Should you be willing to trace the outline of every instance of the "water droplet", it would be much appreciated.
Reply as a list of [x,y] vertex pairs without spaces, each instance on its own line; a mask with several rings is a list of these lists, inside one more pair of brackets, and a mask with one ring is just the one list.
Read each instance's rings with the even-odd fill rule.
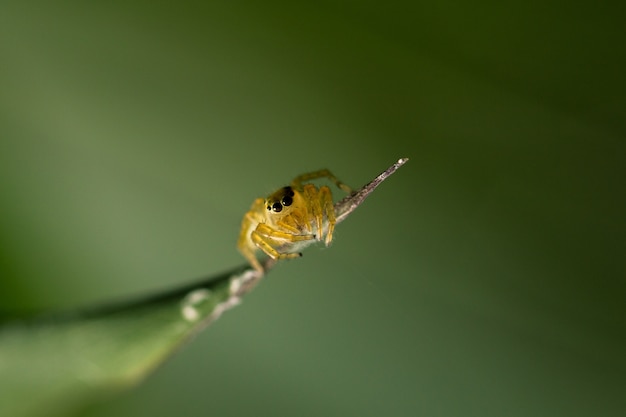
[[196,307],[201,304],[211,296],[211,292],[209,290],[202,288],[191,291],[191,292],[186,295],[182,302],[181,311],[182,316],[188,321],[191,322],[197,321],[200,317],[200,313]]

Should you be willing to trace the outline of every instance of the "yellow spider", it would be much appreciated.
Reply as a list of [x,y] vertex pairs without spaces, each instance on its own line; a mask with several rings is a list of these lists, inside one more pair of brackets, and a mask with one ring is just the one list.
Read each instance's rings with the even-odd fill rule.
[[264,199],[260,197],[254,201],[250,209],[243,218],[238,244],[238,249],[256,270],[263,273],[263,267],[255,256],[257,249],[261,250],[274,260],[287,259],[303,256],[298,251],[299,247],[312,241],[324,241],[327,247],[331,242],[335,224],[335,215],[331,191],[328,186],[317,187],[311,183],[303,184],[303,182],[320,178],[327,178],[344,191],[348,193],[352,192],[351,188],[341,182],[329,171],[325,169],[298,176],[287,186],[276,191]]

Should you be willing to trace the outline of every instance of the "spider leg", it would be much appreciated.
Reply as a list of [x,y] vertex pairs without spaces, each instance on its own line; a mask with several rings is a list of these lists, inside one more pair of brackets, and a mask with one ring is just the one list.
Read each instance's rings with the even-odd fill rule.
[[[287,230],[291,233],[295,235],[300,235],[301,233],[300,229],[297,228],[297,227],[282,220],[276,221],[276,225],[283,229]],[[309,226],[309,230],[310,232],[310,228]]]
[[303,241],[315,239],[315,235],[309,234],[294,234],[289,232],[285,232],[277,230],[264,223],[259,223],[254,231],[261,236],[265,237],[272,241],[280,240],[284,240],[290,242]]
[[326,169],[321,170],[312,172],[304,174],[298,176],[292,181],[291,186],[297,189],[301,188],[303,182],[315,179],[322,178],[327,178],[335,184],[339,188],[349,194],[352,193],[352,189],[348,186],[340,181],[336,176]]
[[325,241],[326,246],[328,246],[332,240],[334,228],[336,223],[335,213],[333,204],[332,195],[330,189],[326,186],[322,186],[319,190],[319,198],[316,203],[320,206],[323,206],[325,216],[328,222],[328,228],[326,236]]
[[255,250],[253,250],[249,247],[242,248],[240,247],[239,249],[242,254],[256,270],[262,273],[264,273],[264,269],[260,263],[255,255]]
[[255,245],[273,259],[289,259],[299,257],[303,255],[300,253],[281,253],[272,245],[276,243],[268,236],[261,234],[256,230],[251,233],[251,238]]
[[248,238],[251,229],[256,222],[257,224],[259,220],[254,213],[260,212],[259,207],[262,211],[264,204],[264,200],[260,198],[254,201],[250,211],[246,213],[242,221],[241,230],[237,244],[238,249],[242,254],[257,271],[264,272],[263,268],[255,256],[255,246],[251,244]]
[[318,189],[312,184],[306,184],[303,188],[303,193],[305,197],[305,201],[307,202],[307,211],[305,220],[308,227],[311,228],[311,223],[315,220],[316,230],[316,239],[321,240],[323,232],[323,217],[322,208],[320,204]]

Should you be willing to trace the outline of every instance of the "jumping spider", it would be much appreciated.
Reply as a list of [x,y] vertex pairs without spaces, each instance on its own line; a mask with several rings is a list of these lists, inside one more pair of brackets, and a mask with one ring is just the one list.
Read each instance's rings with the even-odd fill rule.
[[325,169],[298,176],[292,180],[291,184],[276,191],[264,199],[260,197],[254,201],[250,209],[243,218],[238,244],[238,249],[256,270],[263,273],[263,267],[256,257],[256,252],[258,248],[274,260],[295,258],[303,255],[298,250],[301,245],[315,241],[323,241],[328,246],[332,240],[335,223],[335,214],[331,190],[328,186],[317,187],[310,183],[303,184],[303,182],[321,178],[327,178],[348,194],[352,193],[352,189],[338,180],[330,171]]

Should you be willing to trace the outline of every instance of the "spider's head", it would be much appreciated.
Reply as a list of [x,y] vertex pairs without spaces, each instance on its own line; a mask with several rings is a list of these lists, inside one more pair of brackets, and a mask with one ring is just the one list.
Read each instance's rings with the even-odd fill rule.
[[281,213],[286,208],[293,204],[295,193],[291,186],[287,186],[278,190],[266,198],[265,203],[265,207],[268,212],[275,213]]

